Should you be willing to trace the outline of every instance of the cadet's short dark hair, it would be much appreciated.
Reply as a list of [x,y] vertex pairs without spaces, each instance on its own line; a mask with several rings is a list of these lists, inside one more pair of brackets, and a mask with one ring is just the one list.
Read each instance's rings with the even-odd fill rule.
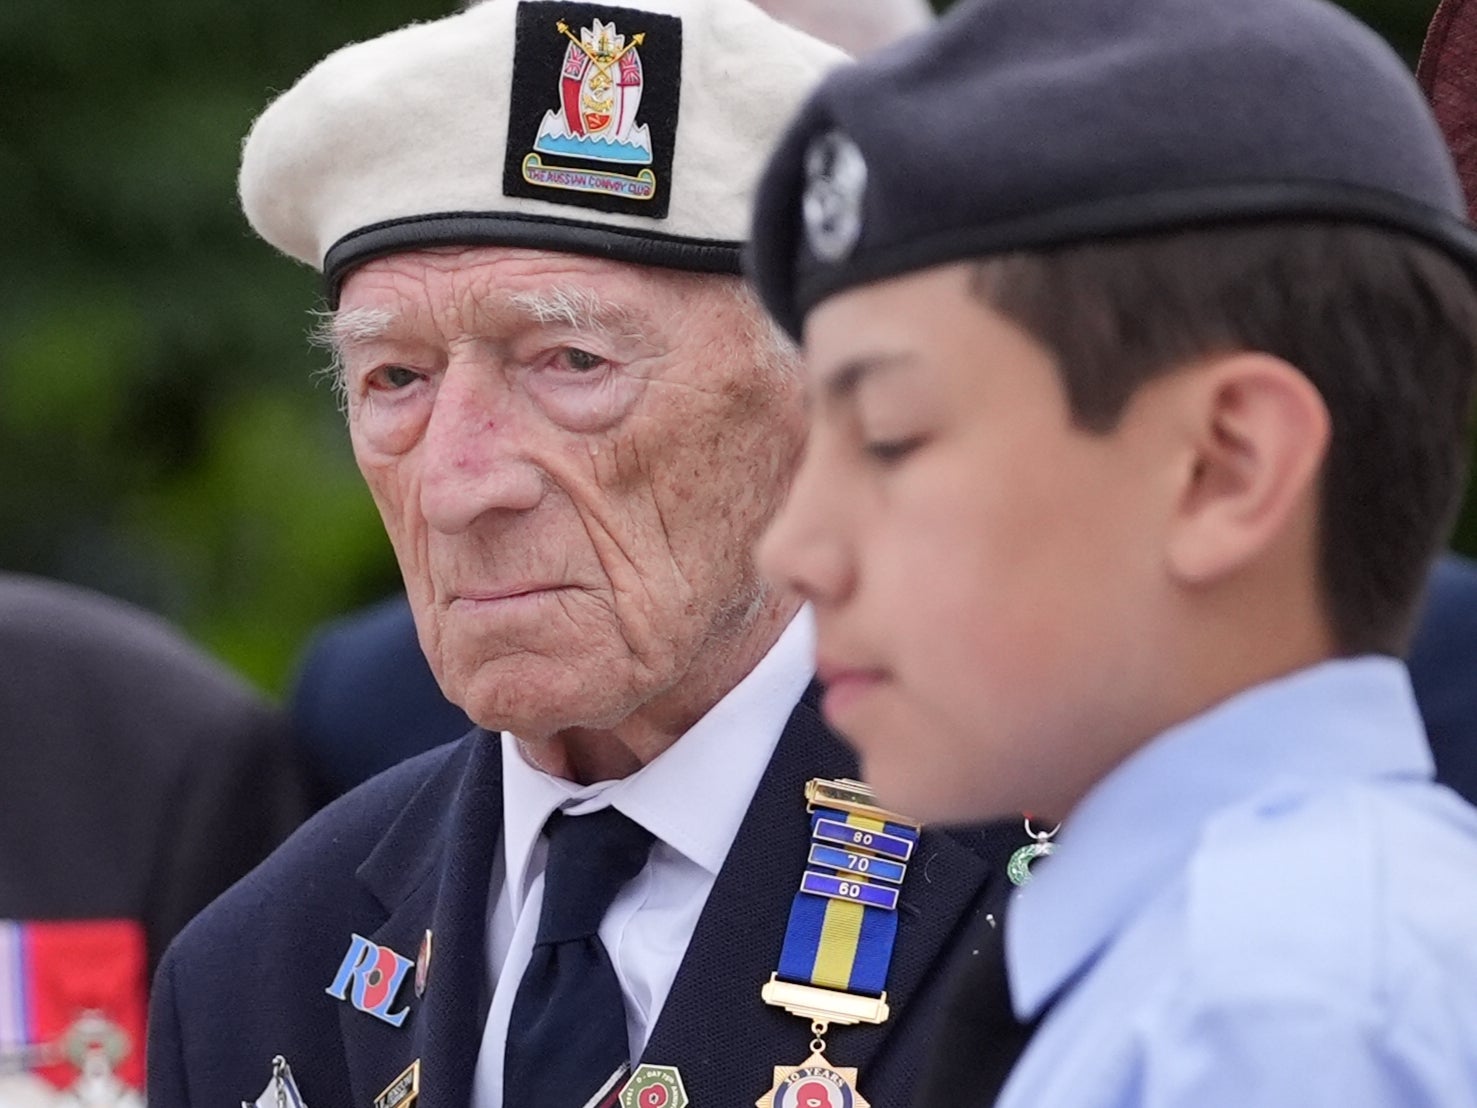
[[1466,466],[1473,379],[1477,360],[1477,289],[1449,257],[1404,235],[1346,223],[1260,222],[1076,245],[979,261],[973,275],[974,290],[986,303],[1041,342],[1057,359],[1075,421],[1086,430],[1110,432],[1139,386],[1204,356],[1252,349],[1282,358],[1305,374],[1319,390],[1330,412],[1333,436],[1321,476],[1318,569],[1325,614],[1342,653],[1404,653],[1425,577],[1459,506]]

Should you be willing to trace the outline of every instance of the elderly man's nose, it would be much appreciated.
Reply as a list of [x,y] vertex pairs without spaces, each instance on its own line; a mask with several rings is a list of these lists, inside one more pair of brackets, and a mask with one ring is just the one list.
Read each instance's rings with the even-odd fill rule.
[[492,389],[467,386],[450,374],[442,385],[423,440],[424,466],[421,488],[422,511],[430,527],[449,534],[464,530],[486,512],[524,512],[538,506],[545,488],[541,472],[526,454],[526,427],[512,407]]

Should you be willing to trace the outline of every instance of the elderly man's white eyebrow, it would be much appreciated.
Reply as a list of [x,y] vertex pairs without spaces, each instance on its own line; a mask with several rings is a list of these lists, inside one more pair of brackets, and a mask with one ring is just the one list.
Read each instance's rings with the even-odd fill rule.
[[541,323],[561,323],[578,332],[601,333],[638,341],[646,339],[649,321],[643,314],[627,306],[606,300],[589,288],[571,285],[560,285],[544,291],[511,294],[506,301],[509,306]]
[[343,311],[321,313],[313,329],[312,338],[315,345],[339,353],[349,347],[384,337],[396,323],[396,316],[387,310],[369,307],[361,307]]

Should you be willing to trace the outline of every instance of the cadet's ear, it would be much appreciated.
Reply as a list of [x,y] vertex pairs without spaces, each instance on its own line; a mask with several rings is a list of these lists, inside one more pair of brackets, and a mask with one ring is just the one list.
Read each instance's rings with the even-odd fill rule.
[[1289,534],[1306,504],[1310,535],[1316,510],[1318,480],[1330,438],[1330,416],[1319,392],[1303,374],[1281,359],[1258,353],[1245,353],[1216,358],[1190,373],[1184,392],[1188,456],[1167,550],[1170,572],[1185,585],[1209,584],[1246,566]]

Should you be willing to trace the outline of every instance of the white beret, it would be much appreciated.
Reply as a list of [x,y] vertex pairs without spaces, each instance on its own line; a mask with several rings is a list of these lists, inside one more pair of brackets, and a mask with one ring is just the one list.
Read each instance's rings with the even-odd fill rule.
[[532,0],[487,0],[461,13],[342,48],[325,58],[263,112],[245,141],[239,187],[244,212],[254,228],[268,243],[323,272],[333,301],[347,272],[376,256],[433,245],[503,245],[536,247],[689,270],[738,273],[756,179],[787,120],[822,75],[846,55],[773,19],[746,0],[635,0],[639,7]]

